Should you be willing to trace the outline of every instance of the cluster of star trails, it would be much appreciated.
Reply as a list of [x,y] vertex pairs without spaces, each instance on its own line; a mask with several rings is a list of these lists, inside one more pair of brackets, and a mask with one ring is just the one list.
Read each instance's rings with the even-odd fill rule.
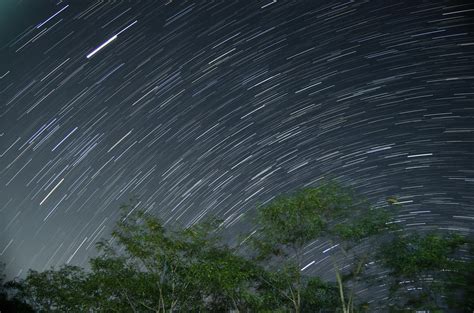
[[[64,1],[29,16],[30,26],[14,34],[1,44],[3,57],[0,66],[0,261],[6,263],[8,276],[22,275],[30,268],[41,270],[67,263],[85,266],[97,240],[108,235],[120,215],[119,205],[137,195],[140,208],[159,216],[168,227],[188,226],[210,216],[220,217],[229,234],[252,230],[243,221],[244,214],[282,194],[332,178],[356,189],[378,207],[387,206],[386,197],[395,196],[401,205],[397,221],[407,229],[427,230],[436,229],[470,233],[474,224],[474,148],[474,64],[473,3],[445,1],[425,2],[398,0],[383,4],[377,1],[162,1]],[[323,274],[331,272],[330,256],[336,246],[320,239],[307,246],[303,272]],[[237,236],[229,235],[229,243],[235,243]]]

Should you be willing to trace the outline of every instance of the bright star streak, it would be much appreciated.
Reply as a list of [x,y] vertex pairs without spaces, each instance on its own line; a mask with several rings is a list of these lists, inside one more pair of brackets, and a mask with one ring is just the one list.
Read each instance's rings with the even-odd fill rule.
[[131,25],[126,26],[123,30],[119,31],[116,35],[117,36],[132,26],[137,23],[137,20],[135,20],[135,21],[130,24]]
[[72,131],[57,144],[51,151],[54,152],[63,142],[75,132],[78,128],[79,127],[75,127]]
[[40,203],[41,206],[47,199],[57,188],[64,180],[64,179],[65,178],[61,179],[62,180],[58,182],[58,183],[47,195]]
[[36,26],[37,30],[38,29],[49,21],[57,15],[63,11],[68,7],[70,6],[68,5],[66,5],[66,6],[53,15],[43,22]]
[[89,59],[99,51],[111,42],[117,38],[117,35],[115,35],[109,39],[101,45],[86,56]]

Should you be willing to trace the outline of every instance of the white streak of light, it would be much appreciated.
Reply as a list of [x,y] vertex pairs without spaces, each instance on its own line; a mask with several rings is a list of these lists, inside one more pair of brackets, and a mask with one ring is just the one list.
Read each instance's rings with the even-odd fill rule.
[[38,29],[49,21],[64,10],[68,7],[70,6],[68,5],[67,5],[59,11],[43,22],[38,25],[37,26],[36,28]]
[[65,178],[61,179],[62,180],[58,182],[58,183],[48,194],[40,203],[41,206],[46,200],[57,188],[64,180],[64,179]]
[[134,130],[132,129],[112,146],[107,152],[110,152],[112,150],[121,142]]
[[48,214],[44,219],[43,222],[45,222],[49,217],[56,209],[59,205],[67,196],[67,195],[66,193],[63,197],[56,205]]
[[88,238],[89,237],[85,237],[85,239],[83,241],[71,256],[67,261],[66,264],[70,264],[69,263],[78,251]]
[[117,38],[117,35],[115,35],[109,39],[101,45],[86,56],[89,59],[99,51],[111,42]]
[[6,73],[1,76],[0,75],[0,79],[4,79],[3,78],[10,73],[10,71],[7,71]]
[[72,131],[57,144],[52,150],[53,151],[55,151],[57,147],[58,147],[70,136],[79,128],[77,127],[75,127]]
[[0,254],[1,257],[3,254],[8,248],[8,247],[12,244],[13,240],[12,238],[10,241],[3,250]]
[[431,156],[434,154],[432,153],[427,153],[425,154],[409,155],[406,157],[409,158],[420,157],[427,156]]
[[131,25],[126,26],[123,30],[119,31],[116,35],[117,36],[132,26],[137,23],[137,20],[135,20],[135,21],[130,24]]
[[315,261],[310,262],[308,265],[307,265],[302,268],[301,271],[305,270],[307,268],[315,263]]
[[338,244],[335,245],[329,248],[324,250],[323,253],[325,253],[329,251],[338,246],[340,245]]

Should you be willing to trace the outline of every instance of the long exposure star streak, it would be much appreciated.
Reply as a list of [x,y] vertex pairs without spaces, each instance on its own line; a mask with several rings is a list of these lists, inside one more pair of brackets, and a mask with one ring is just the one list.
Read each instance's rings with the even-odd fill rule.
[[[0,262],[6,263],[7,277],[22,276],[29,268],[43,270],[66,263],[86,266],[88,258],[95,254],[94,243],[109,234],[120,213],[119,206],[136,194],[140,207],[160,217],[166,225],[188,226],[212,215],[223,219],[227,230],[242,229],[242,215],[282,193],[317,184],[322,178],[333,178],[356,189],[376,205],[384,206],[387,196],[396,196],[402,205],[398,220],[407,229],[440,229],[471,233],[474,223],[474,18],[473,1],[420,1],[398,0],[324,1],[320,0],[194,1],[179,0],[135,1],[10,1],[0,4]],[[334,247],[320,240],[309,245],[304,256],[304,273],[324,273],[332,269],[327,253]]]

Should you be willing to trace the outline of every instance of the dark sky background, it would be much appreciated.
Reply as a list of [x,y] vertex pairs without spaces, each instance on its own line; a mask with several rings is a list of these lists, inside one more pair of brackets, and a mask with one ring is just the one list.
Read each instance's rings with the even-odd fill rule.
[[[384,206],[386,197],[395,195],[403,205],[398,220],[408,229],[437,229],[472,232],[474,221],[474,18],[473,1],[420,1],[406,0],[372,1],[267,0],[217,1],[154,0],[144,1],[0,1],[0,261],[5,262],[8,276],[24,275],[29,268],[40,270],[66,263],[84,265],[95,250],[94,244],[100,237],[107,237],[120,213],[119,206],[135,193],[141,198],[138,206],[160,217],[168,225],[190,225],[212,214],[224,219],[227,230],[242,228],[242,214],[282,193],[317,184],[323,178],[335,178],[368,197],[375,205]],[[330,267],[327,242],[313,242],[305,255],[306,274]]]

